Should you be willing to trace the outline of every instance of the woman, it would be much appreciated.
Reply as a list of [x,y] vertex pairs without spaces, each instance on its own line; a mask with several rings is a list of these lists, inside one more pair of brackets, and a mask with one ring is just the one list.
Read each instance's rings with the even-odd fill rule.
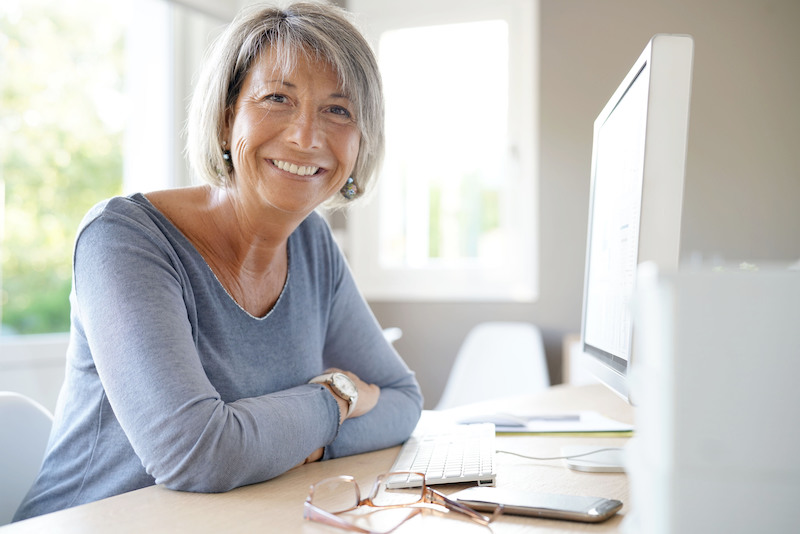
[[323,203],[342,204],[364,194],[382,153],[382,97],[376,63],[366,42],[337,8],[318,4],[297,4],[286,9],[255,8],[237,18],[215,44],[191,106],[187,154],[196,173],[208,181],[206,185],[110,199],[92,209],[79,228],[74,255],[71,338],[66,375],[43,468],[15,519],[30,517],[155,484],[186,491],[217,492],[270,479],[299,464],[396,445],[408,437],[419,417],[422,399],[415,377],[392,349],[358,291],[326,224],[313,210]]

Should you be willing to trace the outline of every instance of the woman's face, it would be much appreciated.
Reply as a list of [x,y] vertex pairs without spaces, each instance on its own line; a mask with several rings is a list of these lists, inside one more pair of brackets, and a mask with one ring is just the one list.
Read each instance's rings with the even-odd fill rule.
[[232,113],[227,119],[224,137],[230,147],[234,170],[234,187],[242,196],[242,200],[260,202],[285,212],[308,213],[341,189],[354,168],[359,150],[360,136],[354,104],[343,94],[335,72],[326,63],[312,62],[299,53],[295,68],[284,76],[274,69],[274,53],[270,48],[255,61],[246,78]]

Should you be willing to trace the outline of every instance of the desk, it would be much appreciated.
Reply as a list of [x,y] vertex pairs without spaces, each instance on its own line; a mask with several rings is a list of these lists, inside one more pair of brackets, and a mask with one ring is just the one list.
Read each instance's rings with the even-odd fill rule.
[[[0,528],[0,534],[33,533],[148,533],[168,532],[215,533],[299,532],[311,534],[334,534],[346,531],[302,520],[303,504],[310,484],[330,476],[351,474],[367,492],[375,476],[390,469],[399,449],[395,447],[369,453],[301,466],[269,481],[220,494],[202,494],[172,491],[159,486],[150,487],[6,526]],[[425,513],[412,519],[395,532],[401,533],[428,532],[491,533],[499,534],[521,532],[618,532],[622,518],[628,509],[628,482],[625,474],[575,472],[564,467],[562,461],[535,461],[504,454],[497,454],[497,485],[540,492],[601,496],[621,500],[625,505],[618,515],[603,523],[591,524],[503,515],[490,529],[435,512]],[[620,421],[632,422],[632,408],[601,385],[584,386],[556,386],[538,394],[482,403],[483,408],[553,411],[595,410]],[[597,444],[616,447],[625,443],[626,438],[500,435],[495,440],[498,449],[543,456],[558,456],[563,444]],[[445,493],[451,493],[470,485],[436,486]]]

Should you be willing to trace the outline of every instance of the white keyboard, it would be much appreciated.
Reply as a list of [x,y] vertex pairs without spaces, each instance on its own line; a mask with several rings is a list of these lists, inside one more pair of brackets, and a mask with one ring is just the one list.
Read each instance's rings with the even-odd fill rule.
[[[414,435],[403,445],[391,471],[403,471],[420,472],[425,474],[427,485],[454,483],[477,482],[479,486],[493,486],[496,480],[495,463],[495,425],[490,422],[480,424],[458,425],[449,424],[435,429],[431,428],[421,435]],[[391,483],[392,488],[409,487],[413,484],[400,481]]]

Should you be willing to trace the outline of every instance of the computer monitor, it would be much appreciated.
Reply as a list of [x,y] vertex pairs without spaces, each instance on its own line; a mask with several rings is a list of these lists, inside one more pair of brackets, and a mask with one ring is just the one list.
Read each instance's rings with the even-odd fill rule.
[[646,261],[655,262],[660,268],[678,268],[679,252],[693,57],[693,39],[684,35],[657,35],[652,38],[594,122],[594,129],[581,336],[583,366],[587,370],[621,396],[635,404],[628,377],[631,364],[634,359],[631,304],[638,265]]

